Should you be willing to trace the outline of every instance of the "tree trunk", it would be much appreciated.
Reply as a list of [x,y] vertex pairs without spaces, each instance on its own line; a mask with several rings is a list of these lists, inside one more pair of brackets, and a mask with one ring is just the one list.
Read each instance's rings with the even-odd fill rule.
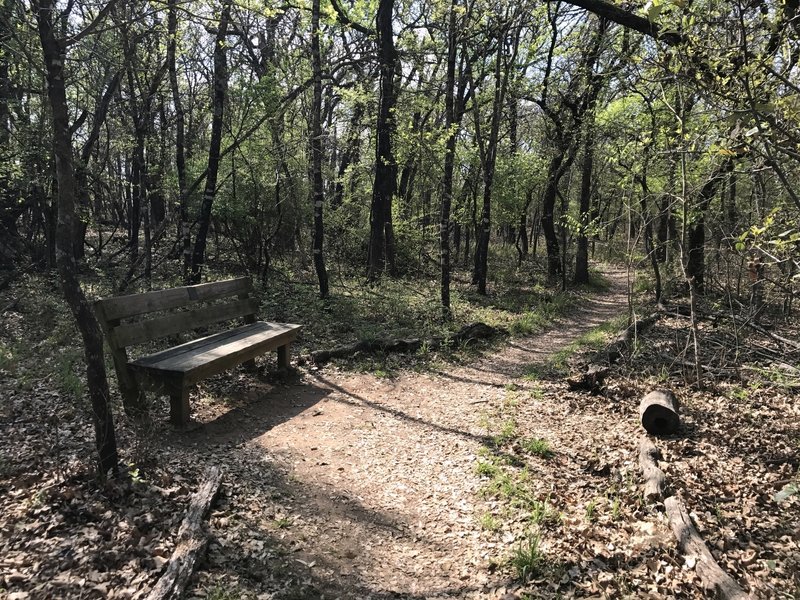
[[581,177],[581,184],[579,214],[579,228],[577,244],[574,281],[578,284],[584,284],[589,282],[588,263],[588,237],[587,232],[590,222],[591,194],[593,169],[594,133],[594,125],[591,113],[587,117],[585,125],[586,129],[584,140],[584,150]]
[[376,21],[380,75],[380,91],[378,115],[376,126],[376,161],[371,206],[369,251],[367,279],[372,282],[377,281],[388,265],[390,275],[394,275],[395,251],[393,230],[391,217],[392,203],[397,184],[397,167],[393,153],[392,140],[395,129],[394,109],[396,102],[396,94],[394,80],[397,62],[397,55],[393,37],[392,20],[393,16],[394,0],[379,0]]
[[[360,138],[359,131],[359,125],[363,112],[363,104],[358,103],[353,110],[347,140],[347,144],[340,161],[338,171],[333,197],[330,204],[331,209],[335,209],[342,205],[344,197],[345,187],[347,172],[351,164],[357,164],[359,159]],[[351,185],[355,178],[351,175]]]
[[[519,36],[519,29],[512,43],[512,53],[503,69],[508,32],[507,28],[499,34],[497,42],[497,52],[494,73],[495,85],[492,116],[489,137],[485,149],[481,151],[484,181],[483,203],[480,222],[477,234],[476,245],[475,271],[473,275],[473,282],[477,284],[479,294],[485,295],[488,267],[488,251],[491,229],[491,205],[494,182],[499,131],[509,76],[509,72],[515,62]],[[476,108],[475,116],[476,120],[476,136],[481,147],[479,122],[480,116]]]
[[224,106],[228,83],[228,74],[225,43],[230,16],[231,0],[224,0],[222,10],[215,40],[213,56],[214,71],[213,76],[213,110],[212,123],[205,188],[198,223],[198,231],[192,256],[192,272],[190,278],[190,283],[199,283],[201,279],[202,269],[205,259],[207,237],[211,221],[211,212],[216,190],[220,159]]
[[171,91],[175,114],[176,139],[175,144],[175,160],[178,184],[179,222],[177,235],[183,258],[183,265],[182,270],[184,279],[188,278],[188,272],[191,262],[190,226],[188,206],[185,152],[185,115],[178,83],[176,60],[177,32],[178,23],[177,16],[177,6],[178,0],[168,0],[168,25],[167,58]]
[[55,0],[40,0],[36,5],[38,30],[44,59],[53,130],[53,147],[58,185],[58,220],[56,230],[56,259],[62,290],[82,336],[87,370],[87,386],[91,404],[100,476],[104,477],[110,472],[116,475],[118,471],[118,460],[115,433],[104,360],[102,335],[97,321],[80,285],[72,244],[76,217],[75,211],[76,185],[66,90],[64,78],[64,64],[66,57],[66,45],[64,40],[56,38],[55,29],[61,25],[54,21],[59,12]]
[[554,214],[556,198],[561,177],[566,169],[562,168],[567,151],[561,147],[550,161],[542,204],[541,228],[544,235],[548,262],[548,276],[553,278],[560,274],[561,266],[559,244],[554,225]]
[[320,298],[325,299],[329,294],[328,277],[324,260],[323,248],[324,226],[323,215],[324,193],[324,184],[322,174],[322,129],[321,125],[322,111],[322,69],[320,43],[320,0],[312,0],[312,65],[314,82],[313,87],[311,153],[312,157],[312,194],[314,219],[312,240],[313,260],[319,284]]
[[686,269],[688,278],[693,279],[695,289],[699,294],[703,294],[705,290],[705,255],[704,251],[705,237],[705,214],[716,192],[718,186],[723,181],[726,174],[733,169],[733,160],[728,157],[712,174],[699,193],[697,207],[698,213],[693,222],[688,225],[687,234],[687,258]]
[[680,425],[678,400],[671,391],[664,390],[655,390],[643,397],[640,403],[639,412],[641,426],[649,433],[653,435],[668,435],[676,433]]
[[[417,157],[412,153],[410,153],[400,173],[398,193],[398,199],[400,203],[400,210],[404,221],[410,220],[412,215],[412,204],[411,200],[413,192],[413,185],[417,170]],[[413,116],[412,135],[417,135],[422,125],[422,115],[420,111],[416,111]]]
[[445,158],[442,191],[440,234],[441,277],[441,303],[443,318],[448,319],[452,316],[450,304],[450,272],[451,268],[449,235],[456,143],[456,132],[453,126],[455,120],[455,80],[457,35],[456,30],[456,0],[452,0],[448,18],[448,48],[445,99],[445,129],[448,133]]

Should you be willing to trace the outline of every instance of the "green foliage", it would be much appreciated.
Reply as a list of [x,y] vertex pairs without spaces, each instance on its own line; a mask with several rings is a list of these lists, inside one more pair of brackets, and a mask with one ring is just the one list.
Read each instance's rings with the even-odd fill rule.
[[74,401],[80,400],[83,396],[85,391],[85,385],[82,379],[76,373],[76,366],[80,359],[75,352],[65,352],[59,355],[57,373],[57,385],[60,392],[68,398]]
[[557,525],[561,520],[561,513],[550,506],[547,501],[533,500],[530,505],[530,520],[533,525]]
[[527,438],[521,441],[521,445],[524,450],[530,454],[546,459],[553,457],[553,452],[547,440],[540,438]]
[[501,474],[499,467],[495,464],[491,462],[483,461],[478,461],[476,465],[475,470],[476,474],[486,477],[494,477]]
[[596,521],[596,512],[597,504],[596,500],[592,500],[586,504],[585,513],[587,521],[592,522]]
[[541,548],[540,536],[530,533],[524,541],[522,541],[514,551],[510,561],[518,579],[523,583],[542,574],[547,564],[547,560]]
[[493,437],[493,441],[497,446],[501,446],[510,442],[516,438],[517,434],[517,422],[512,418],[508,418],[503,424],[500,432]]
[[213,587],[205,589],[205,600],[238,600],[244,597],[235,586],[233,587],[218,583]]
[[495,532],[501,530],[501,524],[499,520],[490,512],[486,512],[481,515],[480,520],[480,524],[481,528],[487,531]]

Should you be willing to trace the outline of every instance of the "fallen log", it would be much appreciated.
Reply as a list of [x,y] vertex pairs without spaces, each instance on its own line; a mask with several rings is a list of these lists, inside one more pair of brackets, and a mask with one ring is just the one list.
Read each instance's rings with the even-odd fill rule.
[[606,350],[606,359],[610,365],[617,362],[631,346],[639,335],[641,335],[653,326],[662,315],[657,312],[641,319],[637,319],[626,328],[620,332],[612,343]]
[[647,432],[653,435],[668,435],[676,432],[680,425],[678,400],[673,393],[667,390],[655,390],[644,396],[640,403],[639,412],[641,425]]
[[186,585],[193,574],[197,564],[205,549],[207,542],[207,535],[203,526],[205,517],[219,490],[223,476],[218,466],[208,467],[202,484],[192,497],[189,508],[178,532],[176,547],[160,579],[147,597],[147,600],[163,600],[180,598]]
[[311,356],[312,362],[319,365],[327,362],[335,358],[345,358],[350,357],[360,352],[372,353],[377,352],[389,353],[398,352],[414,352],[425,346],[431,349],[435,349],[446,346],[468,345],[479,339],[488,339],[507,332],[500,328],[496,328],[481,322],[475,322],[466,325],[448,336],[437,336],[423,340],[419,338],[364,340],[326,350],[312,351]]
[[593,394],[599,393],[603,387],[605,378],[611,373],[610,366],[619,361],[629,349],[636,338],[654,325],[661,316],[661,313],[654,313],[644,318],[637,319],[626,328],[618,332],[612,342],[603,349],[591,355],[579,369],[579,374],[567,380],[570,390],[575,391],[587,391]]
[[644,481],[643,492],[645,500],[650,501],[659,501],[663,498],[666,481],[665,475],[662,470],[658,467],[658,460],[661,458],[659,450],[648,437],[642,436],[640,440],[639,449],[639,459],[640,467]]
[[705,588],[709,591],[711,596],[725,600],[746,600],[748,596],[735,580],[720,567],[695,528],[685,507],[677,497],[673,496],[666,499],[664,504],[671,528],[677,540],[680,552],[695,560],[695,570]]

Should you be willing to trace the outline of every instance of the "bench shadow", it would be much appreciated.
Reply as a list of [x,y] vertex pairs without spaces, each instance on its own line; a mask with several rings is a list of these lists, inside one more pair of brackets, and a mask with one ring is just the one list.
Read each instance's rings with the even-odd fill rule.
[[330,394],[332,390],[302,381],[294,374],[284,377],[246,373],[239,376],[238,381],[227,380],[221,387],[228,388],[223,392],[216,390],[212,393],[204,392],[211,397],[195,414],[191,425],[184,430],[176,430],[176,435],[170,435],[168,443],[178,445],[240,444],[252,440],[312,408]]

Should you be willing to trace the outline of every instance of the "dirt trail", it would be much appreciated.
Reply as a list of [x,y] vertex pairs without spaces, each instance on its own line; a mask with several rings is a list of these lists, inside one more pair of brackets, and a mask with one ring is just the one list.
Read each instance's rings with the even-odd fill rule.
[[278,535],[293,546],[297,563],[309,565],[312,579],[331,583],[337,590],[332,597],[372,598],[503,597],[503,578],[493,574],[490,559],[514,541],[483,532],[479,520],[491,502],[477,493],[482,483],[475,471],[476,456],[487,440],[486,415],[506,397],[509,383],[525,384],[519,379],[530,365],[539,363],[586,332],[626,310],[625,272],[610,271],[611,289],[587,299],[569,316],[544,333],[512,341],[469,365],[437,372],[405,373],[391,379],[326,370],[308,374],[302,384],[289,387],[282,401],[267,408],[260,403],[251,403],[224,427],[206,428],[204,443],[241,442],[242,423],[263,423],[266,427],[251,427],[244,446],[254,455],[280,466],[281,478],[275,488],[291,492],[285,528]]

